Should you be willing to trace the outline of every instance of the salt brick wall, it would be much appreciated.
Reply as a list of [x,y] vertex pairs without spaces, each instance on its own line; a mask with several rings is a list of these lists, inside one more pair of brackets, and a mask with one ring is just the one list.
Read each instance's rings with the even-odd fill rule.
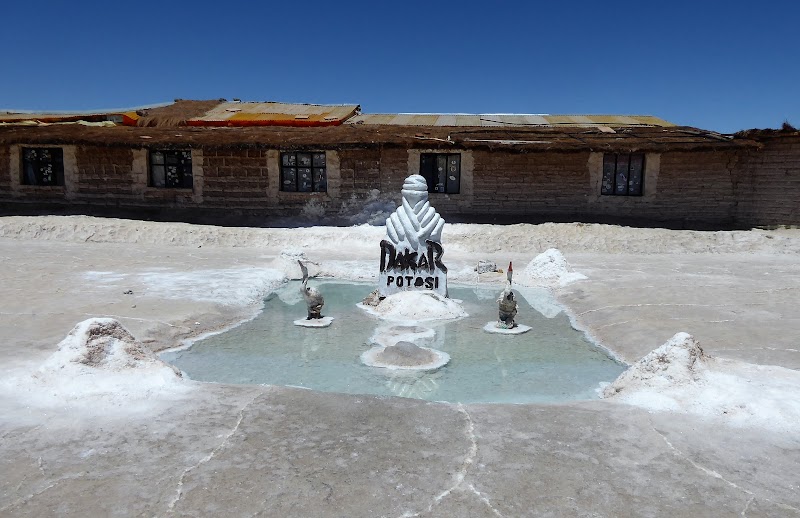
[[371,190],[375,189],[382,190],[382,176],[381,172],[382,154],[382,149],[367,149],[363,150],[344,150],[339,152],[341,177],[341,192],[344,200],[353,194],[360,198],[368,195]]
[[765,139],[763,150],[746,154],[737,169],[739,174],[738,192],[739,198],[737,217],[738,223],[745,226],[800,225],[800,136],[785,136]]
[[730,225],[734,222],[736,207],[736,166],[739,162],[740,152],[722,151],[696,151],[662,153],[660,171],[657,181],[657,190],[647,212],[651,219],[657,221],[679,221],[713,223],[721,225]]
[[590,153],[507,153],[484,151],[474,151],[474,196],[470,209],[473,214],[539,215],[544,214],[562,215],[569,214],[580,214],[586,211],[586,202],[590,186],[589,174],[587,163]]
[[83,201],[91,201],[101,203],[116,203],[123,200],[130,200],[135,197],[133,192],[134,178],[132,167],[133,157],[132,149],[126,148],[77,146],[76,151],[76,174],[74,179],[75,189],[75,199]]
[[203,148],[203,168],[204,172],[203,201],[202,206],[211,207],[268,209],[268,192],[267,149],[213,149]]
[[[647,222],[670,221],[701,222],[706,224],[751,226],[781,224],[800,225],[800,136],[766,138],[762,150],[662,152],[654,196],[628,197],[598,196],[590,178],[589,152],[563,153],[525,153],[473,150],[474,169],[473,194],[446,195],[432,194],[430,199],[442,216],[488,214],[576,220],[604,218]],[[399,201],[402,182],[409,173],[417,173],[405,148],[352,149],[338,151],[341,181],[338,196],[334,199],[298,193],[270,193],[267,149],[202,149],[202,198],[192,199],[192,194],[137,185],[132,149],[95,146],[76,146],[72,199],[66,200],[63,188],[31,188],[12,197],[20,201],[54,201],[137,207],[174,207],[176,195],[183,201],[178,205],[192,210],[239,209],[274,215],[287,215],[299,212],[312,198],[323,203],[329,214],[335,214],[352,199],[364,201],[375,188],[385,197]],[[9,145],[0,147],[0,199],[11,200],[11,177]]]
[[0,198],[10,198],[10,192],[11,188],[9,162],[10,157],[9,155],[10,151],[8,146],[0,146]]

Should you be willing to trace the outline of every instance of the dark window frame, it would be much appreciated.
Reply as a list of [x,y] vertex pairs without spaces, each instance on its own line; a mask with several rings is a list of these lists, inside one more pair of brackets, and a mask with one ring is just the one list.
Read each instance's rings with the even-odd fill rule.
[[461,166],[461,153],[421,153],[419,173],[426,179],[429,193],[452,194],[460,194]]
[[[148,186],[153,188],[178,189],[193,189],[193,181],[192,158],[190,149],[150,149],[148,159]],[[162,172],[157,172],[158,168],[163,168]],[[163,179],[157,177],[163,174]],[[173,168],[172,172],[169,168]]]
[[304,193],[312,192],[327,192],[327,153],[323,151],[285,151],[280,153],[280,191]]
[[21,162],[22,166],[21,177],[21,185],[41,186],[45,187],[50,186],[55,187],[64,186],[64,171],[63,148],[59,147],[26,147],[21,147]]
[[605,153],[603,157],[603,165],[601,181],[601,196],[629,196],[640,197],[644,195],[644,184],[646,168],[645,153]]

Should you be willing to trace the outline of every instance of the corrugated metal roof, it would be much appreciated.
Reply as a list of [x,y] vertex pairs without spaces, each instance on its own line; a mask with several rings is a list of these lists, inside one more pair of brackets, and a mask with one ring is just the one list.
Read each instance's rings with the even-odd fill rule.
[[548,126],[553,127],[570,126],[574,127],[625,126],[644,126],[671,127],[676,125],[654,116],[644,115],[562,115],[526,114],[359,114],[347,120],[346,124],[391,125],[430,126],[468,126],[472,127],[511,126]]
[[356,105],[331,105],[295,104],[272,102],[223,102],[201,116],[187,120],[189,126],[263,126],[273,125],[284,126],[317,126],[338,125],[358,113],[360,107]]

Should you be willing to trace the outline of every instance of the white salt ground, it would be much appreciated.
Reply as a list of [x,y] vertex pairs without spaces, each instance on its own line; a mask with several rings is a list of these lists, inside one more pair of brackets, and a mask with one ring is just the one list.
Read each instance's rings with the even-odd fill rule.
[[[443,233],[446,254],[469,253],[483,258],[496,253],[532,254],[552,248],[568,253],[624,253],[629,254],[746,253],[800,254],[800,241],[795,230],[769,231],[765,230],[703,232],[639,228],[634,232],[623,226],[574,223],[566,224],[546,223],[537,225],[446,224]],[[363,224],[351,227],[261,228],[233,228],[175,223],[162,223],[82,216],[7,216],[0,219],[0,237],[75,242],[129,243],[195,247],[270,247],[278,250],[303,249],[313,259],[315,254],[346,248],[351,256],[371,257],[370,264],[375,264],[377,245],[385,233],[384,227]]]
[[[105,271],[87,272],[82,279],[93,285],[125,289],[132,280],[141,281],[147,292],[161,297],[206,300],[237,306],[251,304],[277,288],[290,276],[292,253],[300,252],[320,262],[319,273],[343,279],[375,279],[378,243],[384,234],[384,228],[366,225],[343,228],[234,228],[93,218],[85,216],[0,217],[0,237],[30,240],[142,244],[191,248],[204,247],[227,247],[235,264],[236,247],[263,248],[266,254],[287,250],[285,268],[272,268],[276,255],[265,255],[265,268],[231,268],[185,271],[167,268],[136,273]],[[514,254],[525,258],[547,249],[515,275],[515,284],[527,283],[552,289],[574,280],[568,264],[550,249],[571,253],[674,254],[800,254],[797,229],[705,232],[678,231],[663,229],[631,229],[610,225],[573,224],[529,225],[446,225],[443,234],[446,251],[445,260],[459,256],[464,264],[470,258]],[[793,370],[704,357],[691,361],[690,350],[675,345],[645,359],[613,383],[608,399],[659,411],[664,410],[717,417],[737,426],[760,426],[797,433],[800,420],[800,373]],[[35,375],[7,371],[0,384],[3,394],[29,402],[32,408],[56,405],[83,407],[88,412],[117,410],[129,414],[136,404],[151,405],[157,400],[178,397],[192,385],[157,365],[118,370],[111,369],[77,365],[45,369]],[[383,308],[388,316],[422,322],[431,313],[416,303],[396,303]],[[453,265],[452,281],[479,282],[471,267]],[[544,316],[556,315],[561,308],[546,302],[535,306]],[[464,309],[444,309],[437,307],[445,318],[457,318]],[[666,359],[668,365],[660,369],[658,358]]]
[[187,299],[212,302],[233,306],[259,304],[266,295],[275,290],[286,281],[286,276],[278,270],[264,268],[237,267],[226,269],[209,269],[189,271],[177,271],[171,268],[153,269],[137,273],[126,273],[99,271],[90,271],[83,274],[85,279],[95,286],[105,286],[123,289],[131,284],[142,285],[144,290],[142,294],[167,299]]
[[641,407],[654,411],[678,412],[719,419],[732,426],[768,428],[790,434],[800,434],[800,400],[796,397],[800,392],[800,372],[775,366],[760,366],[732,360],[716,359],[705,354],[697,341],[688,333],[677,333],[667,342],[644,357],[619,376],[615,381],[602,389],[602,396],[611,400]]

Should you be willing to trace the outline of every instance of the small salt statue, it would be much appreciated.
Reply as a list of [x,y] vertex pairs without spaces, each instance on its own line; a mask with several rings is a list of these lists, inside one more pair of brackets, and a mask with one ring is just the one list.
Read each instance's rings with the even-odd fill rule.
[[507,284],[497,301],[499,305],[499,320],[498,327],[503,327],[507,329],[514,329],[517,325],[514,320],[517,313],[517,302],[514,294],[511,288],[513,272],[511,261],[508,266],[507,277]]
[[318,319],[322,318],[321,311],[324,304],[324,299],[323,297],[316,288],[307,286],[308,276],[308,271],[306,266],[302,262],[298,260],[303,275],[302,284],[300,289],[307,306],[308,315],[306,320]]

